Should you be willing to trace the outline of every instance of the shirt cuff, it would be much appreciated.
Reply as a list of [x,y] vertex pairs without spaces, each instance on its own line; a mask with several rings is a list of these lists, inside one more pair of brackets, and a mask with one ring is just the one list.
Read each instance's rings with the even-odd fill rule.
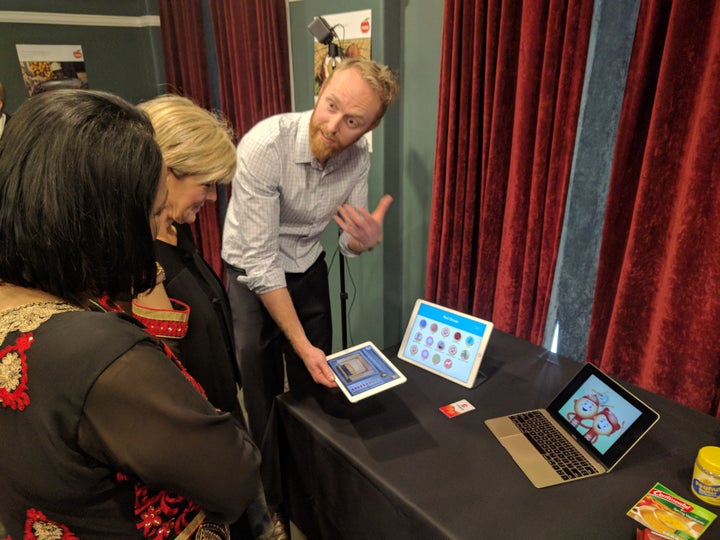
[[359,256],[361,254],[354,251],[349,247],[348,243],[350,236],[347,232],[343,232],[340,236],[338,242],[341,252],[345,257],[352,258]]
[[150,334],[158,338],[180,339],[186,336],[188,326],[190,307],[186,304],[176,299],[169,298],[175,309],[170,310],[143,306],[137,303],[135,299],[132,300],[132,309],[133,317],[144,325]]

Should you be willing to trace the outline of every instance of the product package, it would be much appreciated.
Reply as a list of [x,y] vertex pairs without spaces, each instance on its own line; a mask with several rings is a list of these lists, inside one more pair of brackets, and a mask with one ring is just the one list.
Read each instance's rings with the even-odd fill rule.
[[715,514],[676,494],[660,483],[656,483],[626,514],[651,530],[666,538],[680,540],[691,540],[699,538],[716,518]]

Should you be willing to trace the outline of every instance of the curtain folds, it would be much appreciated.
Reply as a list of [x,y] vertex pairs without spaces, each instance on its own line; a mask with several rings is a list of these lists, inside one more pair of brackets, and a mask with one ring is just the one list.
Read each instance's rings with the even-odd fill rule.
[[[289,46],[287,32],[286,8],[284,0],[213,0],[208,3],[216,51],[209,51],[217,57],[217,81],[220,97],[220,114],[231,124],[237,140],[259,120],[273,114],[290,110]],[[212,111],[211,76],[208,70],[208,55],[203,14],[203,0],[158,0],[167,86],[167,91],[188,97],[204,108]],[[223,268],[220,256],[224,210],[220,204],[207,202],[192,228],[194,237],[202,255],[218,275],[223,276]],[[219,186],[219,201],[228,200],[230,186]]]
[[720,268],[720,102],[720,4],[716,2],[676,2],[644,0],[641,5],[612,170],[591,324],[587,359],[613,375],[720,418]]
[[168,92],[188,97],[201,106],[209,110],[212,108],[205,35],[203,27],[203,17],[202,0],[158,0],[158,9],[160,18],[163,54],[166,82]]
[[214,0],[210,6],[218,63],[218,79],[222,108],[234,127],[238,139],[260,120],[269,116],[291,110],[291,100],[289,57],[289,49],[285,0]]
[[576,130],[592,15],[592,1],[519,2],[496,0],[447,0],[445,4],[437,142],[425,298],[493,321],[498,328],[539,344],[542,340],[561,230]]

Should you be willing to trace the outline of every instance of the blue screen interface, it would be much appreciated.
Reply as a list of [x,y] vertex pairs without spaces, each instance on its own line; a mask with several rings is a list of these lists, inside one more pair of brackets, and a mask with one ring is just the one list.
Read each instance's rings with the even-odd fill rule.
[[329,360],[329,365],[337,377],[342,381],[352,396],[382,385],[399,377],[376,352],[371,346],[367,346],[336,358]]
[[474,363],[487,328],[485,323],[426,304],[421,304],[413,324],[410,337],[403,352],[405,357],[413,360],[442,375],[467,383],[470,377]]

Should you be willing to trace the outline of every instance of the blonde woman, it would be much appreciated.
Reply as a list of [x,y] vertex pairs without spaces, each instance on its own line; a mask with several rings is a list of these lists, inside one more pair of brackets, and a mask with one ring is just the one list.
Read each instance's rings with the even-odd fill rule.
[[[149,115],[166,165],[168,194],[166,206],[158,221],[158,232],[155,243],[156,255],[163,272],[163,284],[168,296],[189,306],[190,312],[186,332],[182,338],[174,341],[180,361],[204,389],[210,402],[220,410],[230,412],[241,424],[245,423],[238,395],[241,384],[239,369],[235,357],[231,312],[223,284],[196,248],[190,227],[206,203],[217,201],[217,185],[230,183],[235,173],[236,157],[231,130],[225,122],[188,99],[177,95],[161,95],[138,106]],[[270,525],[263,497],[259,496],[254,508],[248,510],[247,523],[235,525],[251,527],[253,537],[264,534]],[[134,314],[138,317],[143,300],[139,298],[134,307]],[[247,536],[233,532],[233,538]]]
[[189,372],[204,388],[210,401],[219,409],[230,412],[242,421],[242,415],[237,395],[240,382],[233,345],[232,320],[223,285],[220,280],[196,249],[190,227],[207,201],[214,202],[217,198],[217,184],[228,184],[234,175],[236,158],[230,129],[217,117],[186,98],[174,95],[162,95],[139,105],[149,116],[167,168],[168,197],[165,209],[158,220],[158,231],[155,244],[157,259],[164,273],[163,284],[169,297],[182,301],[190,307],[191,314],[185,336],[176,343],[180,360]]

